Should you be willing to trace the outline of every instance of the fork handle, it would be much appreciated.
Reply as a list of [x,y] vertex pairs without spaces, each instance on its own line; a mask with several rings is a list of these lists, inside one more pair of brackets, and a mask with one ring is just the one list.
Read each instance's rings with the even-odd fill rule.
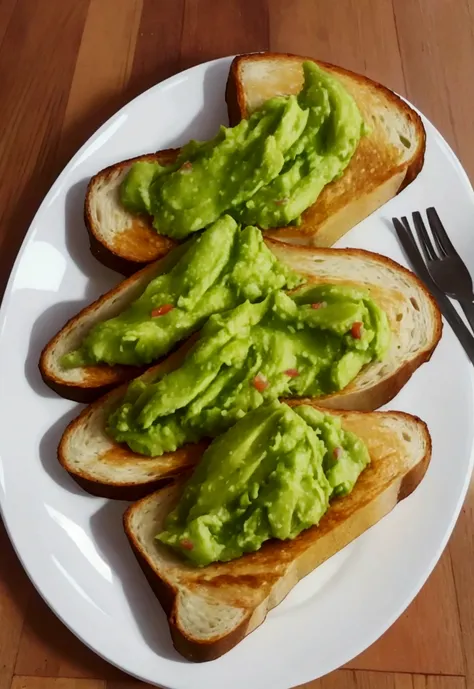
[[474,302],[467,300],[459,300],[460,305],[474,333]]

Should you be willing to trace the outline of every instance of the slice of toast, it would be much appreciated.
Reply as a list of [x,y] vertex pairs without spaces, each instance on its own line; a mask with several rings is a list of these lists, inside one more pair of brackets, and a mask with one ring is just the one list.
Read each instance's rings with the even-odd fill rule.
[[[370,134],[362,138],[351,161],[341,177],[326,186],[315,203],[303,213],[301,225],[270,230],[265,234],[280,240],[325,247],[331,246],[350,229],[393,197],[416,178],[423,166],[426,138],[424,127],[418,114],[404,101],[387,88],[365,77],[336,66],[317,61],[318,65],[338,78],[355,100],[365,122],[370,127]],[[267,99],[272,96],[299,93],[303,84],[302,62],[305,58],[293,55],[264,53],[238,56],[232,63],[226,93],[230,123],[234,126],[242,117],[247,117]]]
[[[371,411],[385,404],[395,396],[419,366],[429,359],[441,335],[442,323],[440,314],[430,295],[414,275],[389,259],[360,250],[311,249],[275,242],[270,245],[277,255],[294,269],[313,276],[314,282],[345,283],[369,287],[372,298],[386,311],[392,332],[390,348],[384,360],[367,365],[352,383],[340,392],[317,400],[318,405],[326,408]],[[113,498],[130,499],[149,493],[152,487],[186,469],[194,463],[205,445],[187,445],[176,452],[153,458],[136,454],[126,447],[115,442],[106,433],[106,422],[109,413],[125,394],[126,382],[86,408],[67,428],[62,438],[58,452],[59,462],[85,489],[94,494]],[[178,367],[193,341],[189,341],[175,353],[143,374],[144,378]]]
[[[387,313],[397,342],[413,330],[414,334],[411,346],[406,340],[399,351],[410,358],[410,364],[397,358],[400,364],[399,377],[392,378],[395,368],[383,364],[379,366],[381,381],[380,399],[386,400],[388,384],[392,385],[395,395],[406,380],[409,366],[411,372],[430,356],[441,335],[441,318],[435,303],[426,289],[416,276],[388,258],[362,250],[348,249],[341,250],[300,247],[266,239],[266,244],[279,260],[314,283],[354,283],[370,289],[372,296]],[[133,367],[101,365],[67,368],[61,365],[61,356],[77,348],[86,334],[96,323],[116,315],[138,296],[152,277],[167,269],[173,259],[171,255],[139,271],[71,319],[43,350],[40,361],[40,371],[45,383],[63,396],[81,402],[91,402],[112,387],[138,375],[141,370]],[[375,408],[384,402],[371,407]]]
[[170,549],[154,538],[163,529],[165,519],[180,497],[184,483],[182,479],[146,497],[128,509],[124,517],[125,531],[148,581],[166,612],[174,645],[180,654],[193,661],[205,661],[215,659],[231,649],[264,621],[268,611],[278,605],[301,579],[380,520],[415,489],[423,478],[431,457],[431,441],[426,425],[415,417],[399,412],[358,413],[350,412],[334,412],[342,417],[343,427],[357,434],[367,443],[372,463],[362,472],[351,494],[333,501],[318,526],[309,528],[293,540],[283,541],[274,540],[266,542],[259,551],[226,563],[218,563],[199,569],[185,562]]
[[[268,234],[282,240],[318,246],[330,246],[346,232],[395,195],[416,177],[423,165],[425,146],[425,132],[420,118],[407,104],[390,90],[369,79],[339,67],[314,60],[323,68],[336,76],[353,96],[370,130],[369,134],[362,138],[350,164],[340,178],[327,185],[315,203],[304,213],[300,226],[269,230]],[[134,161],[155,159],[164,164],[173,162],[178,150],[166,150],[119,163],[97,173],[89,183],[85,204],[85,218],[93,254],[108,267],[129,274],[139,267],[164,255],[174,245],[170,239],[159,235],[152,227],[150,217],[132,215],[121,206],[118,193],[120,184]],[[226,93],[230,123],[234,125],[271,96],[297,94],[303,85],[302,62],[308,58],[287,54],[259,53],[235,57],[232,63],[227,84]]]
[[[441,321],[437,307],[426,289],[414,274],[387,258],[366,251],[354,249],[312,249],[266,239],[266,244],[279,260],[312,282],[343,283],[355,283],[371,289],[371,294],[387,312],[394,332],[411,323],[415,329],[419,327],[426,330],[427,343],[415,342],[429,353],[435,347],[440,335]],[[140,374],[140,369],[128,366],[109,366],[105,364],[68,368],[61,365],[61,357],[79,347],[83,339],[95,324],[116,315],[138,297],[150,280],[161,272],[168,270],[174,258],[172,254],[140,270],[72,318],[42,351],[39,365],[42,377],[47,385],[64,397],[81,402],[91,402],[109,389]],[[403,311],[408,315],[403,322],[396,320]],[[402,311],[397,311],[399,303],[403,305]]]

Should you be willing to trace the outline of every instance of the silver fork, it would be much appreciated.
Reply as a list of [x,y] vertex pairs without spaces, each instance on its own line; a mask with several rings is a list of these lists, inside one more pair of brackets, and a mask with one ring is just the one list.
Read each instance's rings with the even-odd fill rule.
[[[424,255],[428,272],[433,281],[444,293],[458,301],[469,322],[470,326],[474,331],[474,295],[472,278],[465,264],[453,245],[434,207],[430,207],[426,212],[430,228],[434,239],[434,244],[423,221],[421,214],[417,211],[412,214],[413,220],[418,238]],[[401,220],[408,225],[406,217]]]

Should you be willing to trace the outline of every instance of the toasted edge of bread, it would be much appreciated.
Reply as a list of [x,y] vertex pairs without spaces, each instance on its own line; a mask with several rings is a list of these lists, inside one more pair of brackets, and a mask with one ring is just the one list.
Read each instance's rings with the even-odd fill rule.
[[[87,186],[84,209],[84,219],[89,238],[91,252],[103,265],[124,275],[131,275],[145,265],[163,257],[176,246],[177,242],[168,237],[159,234],[152,229],[150,217],[130,214],[120,203],[118,195],[120,185],[132,164],[138,161],[155,161],[163,165],[171,164],[177,157],[180,149],[165,149],[158,152],[140,155],[112,165],[102,170],[92,177]],[[118,242],[116,237],[103,221],[103,215],[109,213],[118,218],[122,228]],[[140,249],[140,256],[138,261],[132,258],[138,245]]]
[[[373,298],[387,313],[392,333],[390,348],[382,362],[374,362],[365,367],[352,383],[341,392],[317,399],[320,408],[371,411],[389,402],[399,391],[419,366],[430,358],[441,336],[442,324],[440,313],[432,297],[414,274],[387,258],[361,250],[314,249],[307,247],[290,246],[266,240],[273,252],[293,269],[310,277],[314,283],[321,282],[351,284],[370,288]],[[126,390],[126,382],[82,411],[80,415],[69,424],[62,438],[58,452],[59,462],[87,491],[90,480],[95,494],[124,499],[135,497],[142,486],[145,493],[157,482],[166,480],[187,469],[198,459],[205,445],[188,445],[173,453],[154,458],[145,457],[134,453],[125,446],[117,444],[106,432],[106,420],[110,411],[120,400]],[[190,347],[197,338],[197,333],[174,353],[143,374],[144,381],[160,372],[166,373],[179,366]]]
[[343,427],[355,432],[367,443],[372,462],[361,475],[352,493],[348,496],[334,500],[319,525],[308,529],[291,541],[269,541],[258,551],[226,563],[218,563],[199,569],[185,562],[169,548],[156,540],[154,536],[163,529],[166,516],[178,500],[183,488],[185,477],[130,506],[124,516],[124,528],[137,559],[149,583],[166,613],[174,646],[187,659],[198,662],[212,660],[226,653],[263,622],[268,612],[282,601],[301,579],[376,523],[392,510],[397,503],[412,493],[422,480],[431,458],[431,439],[426,425],[417,418],[401,412],[330,412],[342,417]]
[[110,366],[104,363],[73,368],[65,368],[61,363],[62,356],[74,350],[80,346],[84,338],[94,325],[116,316],[141,295],[148,284],[154,277],[170,269],[177,255],[183,250],[180,246],[161,259],[144,267],[90,304],[69,320],[65,325],[49,342],[42,351],[39,363],[40,372],[44,382],[59,395],[78,402],[89,403],[112,388],[139,375],[146,370],[147,366],[130,366],[120,365]]
[[[267,231],[266,235],[279,240],[325,247],[333,244],[346,232],[381,206],[414,180],[423,166],[426,136],[420,117],[408,104],[387,88],[363,76],[324,62],[295,55],[271,53],[255,53],[237,56],[232,62],[226,88],[226,97],[230,121],[232,126],[249,114],[247,104],[252,86],[244,73],[249,65],[276,64],[281,84],[263,79],[257,82],[257,89],[268,98],[279,93],[297,93],[302,85],[301,63],[307,59],[336,74],[352,92],[367,117],[373,114],[373,132],[362,139],[351,162],[341,178],[327,185],[314,204],[303,215],[302,223],[298,227],[290,226]],[[118,187],[133,161],[155,159],[164,164],[174,161],[178,149],[170,149],[153,154],[148,154],[113,165],[95,175],[90,181],[86,196],[85,216],[94,255],[107,266],[125,274],[130,274],[141,266],[162,256],[174,245],[173,241],[158,234],[152,227],[150,218],[134,216],[124,209],[118,197]],[[398,140],[398,129],[403,130],[404,136],[411,144],[410,156]],[[377,166],[382,158],[387,159],[374,174],[370,171],[373,165]],[[384,117],[396,124],[397,128],[381,121]],[[371,109],[378,108],[377,119]],[[274,84],[268,92],[268,83]],[[296,67],[296,75],[291,71]],[[397,155],[405,156],[398,160]]]
[[[123,500],[136,500],[167,482],[172,478],[195,465],[210,442],[205,440],[195,444],[188,444],[173,452],[157,457],[147,457],[133,452],[126,446],[114,442],[106,432],[106,422],[109,414],[120,400],[126,391],[128,383],[125,382],[107,393],[101,398],[81,411],[78,417],[70,422],[62,435],[57,454],[60,464],[85,491],[95,496]],[[191,338],[180,349],[169,356],[163,361],[142,374],[143,380],[159,371],[165,373],[179,366],[195,338]]]

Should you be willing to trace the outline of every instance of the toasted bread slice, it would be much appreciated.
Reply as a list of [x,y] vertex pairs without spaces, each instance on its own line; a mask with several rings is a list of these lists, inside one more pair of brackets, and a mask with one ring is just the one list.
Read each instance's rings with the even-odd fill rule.
[[[415,368],[429,355],[436,345],[441,333],[441,320],[437,307],[424,286],[413,274],[387,258],[361,250],[347,249],[341,250],[300,247],[266,239],[267,245],[280,261],[313,282],[340,283],[355,283],[370,288],[372,296],[388,314],[396,341],[411,329],[415,332],[410,355],[408,349],[409,345],[406,341],[399,351],[414,357],[412,364]],[[138,375],[142,371],[133,367],[100,365],[72,368],[66,368],[61,365],[61,357],[79,346],[83,338],[95,324],[117,314],[139,295],[149,281],[160,272],[167,270],[173,259],[173,254],[139,271],[71,319],[43,350],[40,361],[40,370],[45,383],[63,396],[77,401],[88,402],[92,401],[112,387]],[[382,375],[382,388],[381,399],[386,399],[387,387],[386,375]],[[401,386],[396,378],[391,381],[396,394]],[[400,374],[403,378],[407,363],[403,363]],[[393,375],[393,369],[389,367],[389,376]],[[177,247],[175,254],[181,250]]]
[[[351,161],[342,176],[326,186],[314,204],[304,212],[301,225],[270,230],[265,234],[280,240],[323,247],[331,246],[350,229],[393,197],[415,179],[423,166],[426,136],[420,117],[408,104],[387,88],[367,78],[336,66],[315,60],[320,67],[337,77],[355,100],[366,123],[370,128],[370,134],[362,138]],[[238,56],[232,63],[226,91],[230,123],[235,125],[242,117],[247,117],[267,99],[275,95],[299,93],[303,84],[302,62],[308,58],[292,55],[264,53]]]
[[[364,368],[354,381],[341,392],[318,399],[317,403],[320,407],[354,410],[371,411],[385,404],[395,396],[419,366],[429,359],[441,335],[442,323],[438,309],[424,287],[413,274],[387,258],[359,250],[312,249],[273,242],[269,244],[278,256],[296,270],[313,276],[314,282],[346,283],[369,287],[373,298],[387,313],[392,333],[391,344],[384,361],[373,363]],[[186,469],[195,462],[205,446],[185,446],[178,451],[155,458],[144,457],[115,442],[106,434],[106,421],[109,413],[125,394],[125,384],[113,390],[86,409],[70,423],[63,436],[58,451],[59,460],[63,466],[85,489],[94,494],[130,500],[150,492],[150,488]],[[185,345],[166,359],[143,374],[144,379],[157,373],[169,371],[179,366],[193,341],[188,341]]]
[[[367,78],[339,67],[314,60],[323,68],[337,76],[353,96],[370,130],[368,136],[363,137],[348,167],[340,178],[327,185],[315,203],[304,213],[301,225],[268,231],[268,235],[286,241],[317,246],[330,246],[346,232],[395,195],[416,177],[423,165],[425,145],[425,132],[420,118],[405,102],[388,89]],[[152,227],[150,217],[135,217],[122,207],[118,194],[120,183],[134,161],[155,159],[164,164],[173,162],[178,150],[166,150],[119,163],[97,173],[89,183],[85,204],[85,219],[94,255],[110,268],[129,274],[139,267],[164,255],[174,245],[171,240],[158,234]],[[230,123],[234,125],[272,96],[298,94],[303,84],[302,62],[308,58],[283,54],[261,53],[239,56],[232,61],[226,91]]]
[[426,425],[417,418],[398,412],[374,413],[334,412],[342,417],[343,427],[357,434],[367,444],[372,462],[360,476],[351,495],[334,500],[319,525],[308,529],[293,540],[284,541],[272,540],[264,544],[260,550],[232,561],[198,568],[184,562],[169,548],[157,541],[155,536],[164,529],[165,518],[181,496],[184,478],[132,505],[124,515],[125,531],[146,577],[166,612],[174,645],[183,656],[196,662],[215,659],[228,651],[263,622],[269,610],[278,605],[301,579],[380,520],[415,489],[423,478],[431,457],[431,441]]

